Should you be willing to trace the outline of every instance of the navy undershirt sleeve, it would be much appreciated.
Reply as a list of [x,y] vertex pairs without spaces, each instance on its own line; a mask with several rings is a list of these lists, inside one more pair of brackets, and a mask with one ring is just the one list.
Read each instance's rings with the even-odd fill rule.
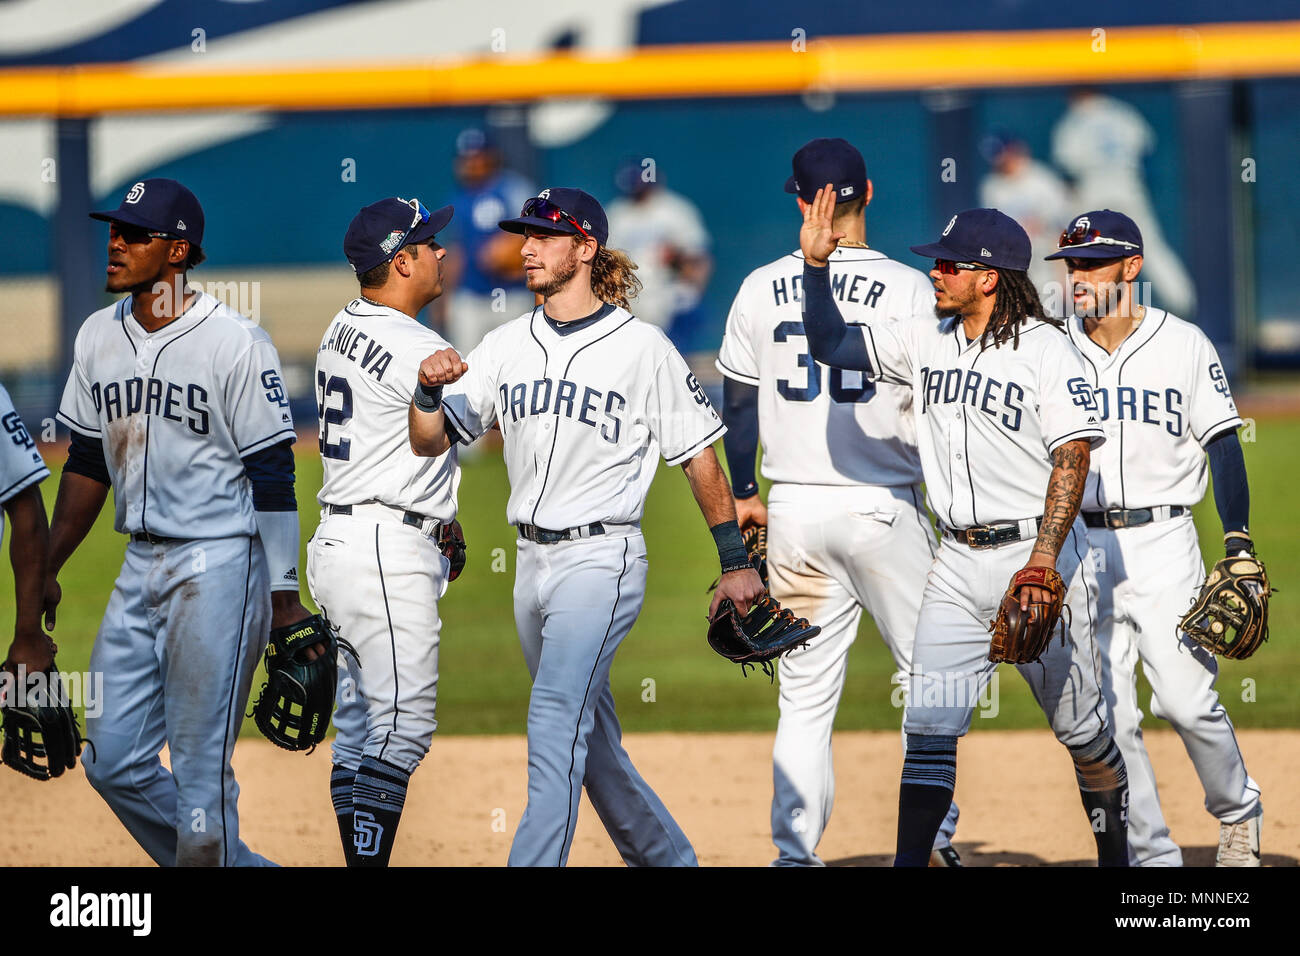
[[295,468],[290,438],[242,458],[246,473],[251,483],[255,510],[264,512],[293,511],[297,509],[294,488]]
[[734,498],[747,499],[759,493],[755,477],[755,462],[759,436],[758,423],[758,387],[724,376],[724,423],[728,429],[723,438]]
[[1235,429],[1231,429],[1214,438],[1207,447],[1216,505],[1225,533],[1234,531],[1246,532],[1249,519],[1249,490],[1243,452]]
[[101,439],[88,437],[72,430],[68,459],[65,467],[66,471],[82,475],[111,488],[111,478],[107,468]]
[[805,262],[803,272],[803,289],[804,327],[810,353],[817,362],[833,367],[872,372],[863,336],[860,331],[849,332],[832,295],[829,266],[817,267]]

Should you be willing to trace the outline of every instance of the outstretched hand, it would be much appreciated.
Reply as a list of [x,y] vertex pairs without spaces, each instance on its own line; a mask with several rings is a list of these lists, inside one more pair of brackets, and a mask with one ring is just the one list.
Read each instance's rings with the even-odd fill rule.
[[828,184],[819,190],[812,204],[802,203],[804,219],[800,232],[800,246],[806,261],[813,266],[822,267],[827,265],[830,256],[838,246],[838,241],[847,235],[843,232],[835,232],[833,223],[836,200],[834,185]]

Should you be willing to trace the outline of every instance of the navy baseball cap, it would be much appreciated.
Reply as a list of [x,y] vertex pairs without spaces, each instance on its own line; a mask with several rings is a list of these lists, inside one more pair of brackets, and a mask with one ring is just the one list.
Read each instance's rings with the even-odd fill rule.
[[1058,251],[1044,257],[1048,261],[1067,257],[1085,259],[1112,259],[1143,254],[1143,240],[1137,224],[1129,217],[1119,212],[1104,209],[1086,213],[1072,220],[1062,233],[1058,242]]
[[119,222],[187,240],[195,247],[201,247],[205,222],[203,212],[198,200],[190,190],[175,180],[163,178],[152,178],[135,183],[127,192],[116,210],[89,213],[92,219],[109,222]]
[[381,200],[362,208],[350,223],[343,244],[345,255],[358,276],[389,260],[405,245],[425,243],[446,226],[453,216],[453,206],[447,205],[431,212],[417,199],[406,200],[394,197]]
[[564,187],[544,188],[536,197],[527,201],[518,217],[500,221],[498,226],[509,233],[523,234],[528,227],[573,234],[585,234],[595,239],[603,247],[608,241],[608,224],[606,214],[597,200],[582,189]]
[[1025,272],[1031,263],[1031,242],[1025,230],[1010,217],[995,208],[976,208],[960,212],[952,217],[936,242],[924,245],[910,247],[912,252],[926,258],[976,262],[992,267]]
[[798,149],[792,160],[793,175],[788,178],[784,187],[786,193],[796,193],[807,202],[812,202],[819,190],[829,183],[835,186],[837,204],[853,200],[865,194],[867,176],[864,158],[856,148],[842,138],[817,138]]

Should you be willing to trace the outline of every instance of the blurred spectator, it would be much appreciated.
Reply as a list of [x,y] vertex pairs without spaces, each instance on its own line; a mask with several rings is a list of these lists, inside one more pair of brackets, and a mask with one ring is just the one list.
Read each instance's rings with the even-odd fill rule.
[[1163,236],[1144,183],[1143,158],[1155,148],[1155,133],[1145,119],[1133,106],[1086,87],[1072,92],[1069,107],[1056,124],[1052,136],[1053,160],[1074,182],[1075,208],[1069,215],[1092,209],[1110,209],[1124,213],[1136,222],[1144,238],[1144,279],[1148,279],[1162,306],[1183,317],[1189,317],[1195,306],[1195,291],[1185,267]]
[[456,209],[448,231],[450,237],[445,280],[452,293],[437,301],[447,303],[436,322],[453,346],[464,356],[493,328],[530,310],[537,299],[525,286],[520,253],[522,238],[498,229],[499,221],[518,215],[524,203],[536,194],[536,189],[524,176],[503,167],[499,146],[480,128],[467,128],[456,139],[455,175],[461,188],[447,200]]
[[627,160],[618,170],[614,181],[622,197],[608,205],[610,244],[627,252],[638,265],[637,275],[644,288],[632,304],[634,315],[665,330],[681,350],[686,351],[694,326],[700,321],[702,296],[712,270],[708,235],[698,209],[688,200],[656,182],[653,166],[647,168],[641,160]]
[[980,152],[993,168],[980,184],[980,206],[996,208],[1007,214],[1023,227],[1031,239],[1032,259],[1028,273],[1052,315],[1064,315],[1063,285],[1066,274],[1059,262],[1043,262],[1043,257],[1057,250],[1059,236],[1068,218],[1074,213],[1067,184],[1049,166],[1033,158],[1026,143],[1008,130],[994,130],[981,141]]

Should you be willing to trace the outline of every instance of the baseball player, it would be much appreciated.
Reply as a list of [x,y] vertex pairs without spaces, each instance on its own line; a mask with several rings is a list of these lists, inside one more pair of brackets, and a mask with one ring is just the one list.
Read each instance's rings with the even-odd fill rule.
[[40,626],[48,559],[49,531],[45,506],[38,486],[50,473],[4,387],[0,386],[0,508],[0,543],[4,542],[5,516],[13,527],[10,551],[15,581],[15,624],[14,637],[1,666],[18,674],[21,667],[28,673],[44,671],[51,666],[56,647]]
[[[136,840],[159,865],[263,865],[268,862],[239,841],[236,785],[230,761],[256,666],[272,626],[291,625],[310,616],[299,600],[297,564],[299,533],[293,486],[293,426],[275,349],[265,331],[211,296],[186,287],[186,273],[203,261],[204,213],[193,193],[172,179],[147,179],[132,186],[117,209],[91,215],[109,223],[107,291],[127,295],[89,317],[77,333],[72,366],[57,417],[73,432],[53,515],[45,623],[52,630],[60,592],[56,576],[89,531],[112,487],[116,530],[128,536],[125,558],[93,647],[90,670],[104,674],[103,714],[87,720],[86,775]],[[164,743],[170,748],[171,772],[158,759]]]
[[[953,215],[938,241],[911,250],[936,262],[931,274],[938,320],[902,322],[872,318],[860,326],[846,327],[833,294],[828,263],[842,234],[833,227],[834,186],[826,185],[806,209],[801,236],[806,335],[813,357],[832,366],[861,369],[874,379],[912,386],[918,424],[918,441],[930,508],[938,518],[943,537],[923,594],[912,661],[912,683],[904,720],[907,743],[900,790],[896,866],[924,866],[953,797],[957,741],[969,728],[974,703],[996,666],[989,661],[989,626],[1017,569],[1055,568],[1068,586],[1064,601],[1071,609],[1068,644],[1053,640],[1039,661],[1018,665],[1058,738],[1069,749],[1103,866],[1128,865],[1125,814],[1127,790],[1123,760],[1107,725],[1092,630],[1096,614],[1096,581],[1088,564],[1086,531],[1077,514],[1092,445],[1105,439],[1082,360],[1057,322],[1048,320],[1028,275],[1031,242],[1021,227],[997,209],[972,209]],[[1027,586],[1017,591],[1023,607],[1048,599],[1043,587]]]
[[1097,639],[1101,650],[1103,687],[1113,713],[1116,737],[1130,775],[1130,859],[1137,865],[1181,865],[1181,854],[1164,821],[1150,762],[1143,745],[1135,670],[1139,658],[1152,688],[1151,711],[1177,729],[1204,787],[1206,809],[1220,821],[1219,866],[1260,866],[1260,788],[1247,772],[1230,718],[1215,692],[1217,659],[1179,631],[1177,624],[1206,577],[1191,509],[1205,494],[1207,452],[1228,555],[1254,551],[1249,534],[1249,491],[1242,449],[1236,433],[1241,423],[1216,349],[1197,327],[1167,312],[1136,302],[1133,284],[1143,268],[1143,237],[1134,220],[1119,212],[1098,209],[1071,220],[1050,259],[1063,259],[1070,273],[1074,317],[1066,323],[1071,338],[1080,349],[1108,439],[1092,458],[1082,505],[1099,585]]
[[431,459],[413,454],[407,435],[407,414],[420,360],[448,344],[414,317],[441,293],[443,248],[434,238],[452,217],[451,206],[430,212],[416,199],[387,198],[364,207],[351,222],[344,241],[344,251],[356,273],[362,292],[336,315],[323,336],[316,363],[320,450],[324,469],[321,522],[308,546],[308,582],[313,598],[357,654],[343,656],[347,671],[339,685],[330,789],[348,866],[387,866],[411,774],[427,752],[434,732],[440,622],[437,605],[448,584],[448,561],[438,549],[438,528],[454,520],[459,471],[455,449]]
[[695,377],[661,330],[636,320],[626,306],[637,285],[629,258],[608,246],[607,216],[593,197],[578,188],[550,188],[525,203],[519,217],[501,222],[503,230],[525,235],[522,253],[529,289],[543,296],[543,304],[491,332],[463,361],[452,349],[432,354],[421,366],[410,437],[417,452],[440,455],[452,441],[470,442],[499,422],[511,488],[506,518],[518,527],[515,616],[525,661],[534,680],[528,715],[529,799],[510,852],[510,865],[563,865],[569,856],[582,786],[628,865],[695,865],[691,844],[624,752],[608,678],[614,654],[634,623],[643,600],[648,563],[639,521],[660,454],[671,465],[681,465],[718,545],[722,574],[709,615],[728,597],[743,614],[762,592],[762,583],[748,561],[725,478],[710,445],[726,431]]
[[[774,794],[771,819],[778,865],[822,865],[815,851],[833,807],[832,727],[863,607],[871,612],[902,676],[909,673],[921,591],[934,555],[934,537],[921,502],[921,475],[910,387],[865,381],[860,373],[821,367],[806,352],[801,307],[802,253],[797,251],[757,269],[744,280],[732,305],[717,363],[724,380],[727,460],[741,529],[769,524],[768,567],[772,596],[794,613],[822,625],[819,639],[780,658],[780,713],[774,749]],[[835,184],[835,229],[845,234],[829,258],[833,292],[852,321],[911,317],[930,310],[934,293],[926,276],[866,246],[865,213],[873,191],[861,153],[844,139],[815,139],[795,153],[786,192],[796,192],[802,210],[827,180]],[[960,866],[960,859],[950,843],[958,814],[954,803],[938,832],[933,862]],[[764,446],[763,474],[773,482],[767,506],[759,496],[753,464],[759,438]]]

